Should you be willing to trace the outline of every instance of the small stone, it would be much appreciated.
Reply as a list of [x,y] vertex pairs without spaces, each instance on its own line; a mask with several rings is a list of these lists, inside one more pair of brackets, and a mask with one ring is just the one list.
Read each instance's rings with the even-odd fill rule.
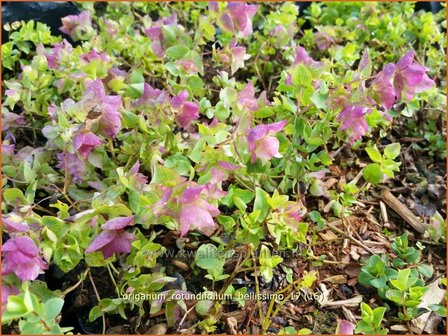
[[153,326],[146,330],[147,331],[143,334],[150,335],[161,335],[166,334],[167,330],[167,324],[165,323],[161,323]]
[[106,334],[113,335],[119,334],[123,334],[126,333],[126,329],[123,325],[119,325],[110,328],[106,330]]

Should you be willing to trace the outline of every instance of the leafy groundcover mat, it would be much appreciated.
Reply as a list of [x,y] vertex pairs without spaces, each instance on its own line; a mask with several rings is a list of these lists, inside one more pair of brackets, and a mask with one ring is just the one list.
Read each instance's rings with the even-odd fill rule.
[[78,2],[79,12],[62,18],[57,32],[40,22],[20,21],[4,23],[7,38],[2,47],[2,332],[8,334],[240,334],[406,334],[415,333],[446,334],[446,12],[444,3],[438,13],[419,11],[414,3],[311,3],[304,9],[295,3],[195,2],[172,3]]

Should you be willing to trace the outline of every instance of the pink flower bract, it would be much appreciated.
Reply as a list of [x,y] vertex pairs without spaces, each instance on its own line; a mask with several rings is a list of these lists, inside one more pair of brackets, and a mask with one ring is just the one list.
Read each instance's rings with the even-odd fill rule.
[[180,216],[181,236],[185,236],[191,229],[197,229],[206,233],[216,228],[216,225],[213,219],[213,217],[217,216],[220,212],[217,208],[211,205],[206,201],[199,197],[205,186],[191,186],[184,190],[179,200],[181,205]]
[[161,19],[154,22],[150,28],[145,29],[145,34],[153,41],[151,47],[154,54],[161,58],[164,57],[164,39],[162,31],[162,27],[165,25],[175,25],[177,22],[177,18],[175,14],[173,14],[169,17],[165,17]]
[[15,273],[22,281],[31,280],[35,280],[43,270],[47,269],[47,264],[43,261],[39,255],[39,250],[34,241],[30,238],[26,236],[19,236],[10,239],[3,244],[2,251],[2,255],[4,258],[2,264],[2,274]]
[[70,15],[65,17],[61,19],[63,25],[58,29],[62,32],[70,36],[74,40],[80,39],[78,35],[80,29],[85,29],[92,26],[91,18],[89,11],[84,11],[77,15]]
[[367,122],[365,116],[370,113],[372,109],[360,106],[352,105],[351,104],[344,107],[340,114],[338,115],[337,120],[342,122],[341,130],[349,130],[350,134],[350,143],[352,143],[363,136],[368,130]]
[[91,108],[98,106],[102,116],[99,119],[99,129],[106,137],[114,138],[121,128],[121,117],[119,109],[121,107],[122,101],[120,96],[106,95],[103,82],[99,79],[91,81],[86,84],[86,89],[81,100],[78,104],[82,107],[87,108]]
[[77,150],[82,159],[86,159],[94,148],[98,147],[101,143],[101,141],[96,135],[91,132],[81,132],[76,135],[74,139],[74,149]]
[[177,122],[184,128],[188,127],[192,121],[199,119],[199,107],[196,103],[186,101],[188,97],[188,91],[183,89],[178,95],[174,96],[171,100],[171,105],[176,112],[177,112],[176,117]]
[[129,253],[131,249],[131,242],[136,237],[132,234],[124,231],[124,228],[132,224],[134,220],[134,216],[130,216],[128,217],[120,217],[114,218],[106,222],[102,227],[105,230],[97,236],[88,247],[85,252],[90,253],[100,250],[102,252],[105,259],[109,258],[115,253]]
[[296,65],[301,63],[307,65],[315,67],[319,67],[323,64],[314,60],[309,56],[307,52],[303,47],[299,46],[298,46],[295,57],[293,65]]
[[252,82],[247,83],[244,88],[238,93],[237,98],[238,105],[244,109],[245,110],[253,112],[258,110],[259,108],[258,100],[255,97],[255,88]]
[[29,229],[28,225],[24,222],[23,218],[15,213],[10,213],[9,216],[2,216],[2,223],[6,229],[6,230],[9,234],[14,233],[21,232],[25,232],[29,230]]
[[252,18],[256,13],[258,9],[258,5],[249,5],[243,2],[229,2],[225,11],[220,18],[220,22],[224,30],[227,30],[228,32],[239,33],[243,37],[248,37],[252,32]]
[[384,69],[379,73],[377,77],[372,83],[371,88],[373,92],[373,97],[377,102],[383,106],[386,111],[387,111],[392,107],[395,102],[395,92],[392,83],[392,79],[395,69],[395,65],[391,63],[386,65]]
[[9,287],[11,286],[2,285],[1,287],[1,291],[2,313],[3,313],[6,308],[6,305],[8,301],[9,296],[19,294],[19,292],[17,288],[13,286]]
[[402,95],[403,91],[408,101],[411,100],[415,93],[422,92],[429,89],[434,86],[434,81],[427,76],[426,73],[429,69],[424,66],[414,62],[414,56],[415,52],[411,50],[396,63],[395,77],[393,83],[396,97],[400,99]]
[[353,335],[354,329],[355,329],[355,325],[350,322],[346,320],[340,319],[338,319],[337,325],[336,329],[335,334],[340,335]]
[[82,182],[84,179],[87,172],[87,168],[86,163],[79,158],[77,154],[67,153],[57,153],[57,157],[59,161],[58,165],[56,167],[64,171],[67,169],[73,177],[73,182]]
[[279,149],[279,141],[274,135],[285,127],[287,120],[282,121],[267,125],[260,125],[256,126],[250,130],[247,137],[249,148],[251,155],[251,162],[255,163],[258,157],[264,165],[268,160],[274,157],[281,157],[278,151]]

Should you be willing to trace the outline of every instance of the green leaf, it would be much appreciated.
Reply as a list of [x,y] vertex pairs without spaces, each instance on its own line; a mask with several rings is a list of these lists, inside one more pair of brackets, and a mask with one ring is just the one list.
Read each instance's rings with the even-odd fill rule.
[[60,298],[53,298],[44,303],[44,313],[47,321],[49,320],[53,320],[58,316],[61,311],[64,304],[64,300]]
[[398,280],[404,284],[408,284],[408,281],[410,277],[411,271],[410,269],[403,269],[405,270],[400,270],[397,275],[397,280]]
[[6,306],[6,310],[11,313],[24,314],[28,312],[27,306],[25,305],[24,300],[22,297],[12,295],[8,297],[8,300]]
[[90,310],[89,315],[89,321],[92,322],[94,321],[103,315],[103,313],[100,308],[99,306],[95,306]]
[[370,282],[373,278],[373,276],[369,273],[362,270],[358,276],[358,279],[359,283],[360,283],[367,286],[370,285]]
[[421,273],[424,277],[429,278],[431,278],[433,274],[434,270],[432,266],[433,265],[423,264],[422,264],[417,267],[417,268],[420,274]]
[[309,218],[315,223],[318,225],[318,229],[321,229],[325,227],[326,222],[321,215],[320,212],[316,211],[311,211],[309,214]]
[[360,304],[363,319],[363,321],[365,317],[368,317],[373,316],[373,311],[370,306],[363,302],[361,302],[361,306]]
[[437,314],[442,317],[446,317],[447,315],[447,310],[445,306],[434,304],[432,304],[427,307]]
[[176,154],[166,159],[165,163],[165,167],[170,168],[177,172],[177,173],[181,175],[188,176],[189,174],[191,169],[191,165],[189,160],[185,157],[179,154]]
[[356,334],[361,333],[368,334],[372,334],[374,333],[374,329],[371,324],[363,320],[360,320],[357,325],[355,329],[355,332]]
[[3,198],[5,202],[10,203],[14,203],[18,202],[20,204],[26,204],[26,200],[21,190],[16,188],[7,188],[3,193]]
[[234,196],[233,199],[233,201],[235,205],[240,211],[245,212],[247,208],[246,204],[245,203],[241,198]]
[[271,258],[271,254],[269,248],[264,245],[262,245],[260,250],[260,254],[259,259],[260,265],[268,265],[270,258]]
[[237,91],[233,88],[229,86],[227,86],[221,90],[219,95],[220,99],[224,104],[224,107],[228,109],[229,108],[233,106],[237,99]]
[[156,165],[155,167],[154,165],[153,179],[152,177],[151,183],[163,184],[167,186],[173,186],[177,185],[182,182],[182,178],[178,173],[173,170],[166,167],[160,165]]
[[169,47],[166,51],[166,55],[172,59],[174,60],[178,60],[182,58],[188,53],[190,49],[184,45],[174,45],[176,46]]
[[188,88],[190,89],[193,96],[197,96],[201,97],[203,96],[204,88],[204,83],[202,79],[197,75],[193,75],[188,78],[187,83]]
[[269,210],[269,206],[267,202],[267,194],[265,191],[258,187],[256,187],[255,194],[254,209],[253,207],[253,211],[260,210],[260,214],[257,219],[258,222],[262,222],[266,216]]
[[381,166],[375,163],[374,164],[370,164],[366,166],[363,170],[363,175],[367,182],[374,184],[379,184],[382,180]]
[[373,324],[377,327],[379,327],[381,324],[386,308],[384,307],[378,307],[373,310],[373,319],[372,324]]
[[208,270],[222,268],[224,262],[218,258],[218,251],[217,247],[211,244],[202,244],[198,249],[196,253],[195,260],[196,265],[203,269]]
[[226,107],[223,101],[219,101],[216,105],[215,110],[215,115],[218,119],[221,122],[225,122],[226,120],[230,115],[230,108]]
[[41,323],[36,323],[29,321],[23,320],[19,322],[19,327],[21,334],[26,335],[33,335],[44,334],[46,331]]
[[392,160],[396,158],[400,153],[401,145],[398,143],[394,143],[387,145],[384,150],[384,155],[388,158]]
[[405,302],[403,302],[402,292],[398,290],[388,290],[385,295],[387,299],[388,299],[400,305],[401,305]]
[[265,266],[261,266],[260,269],[261,274],[265,280],[266,282],[270,282],[272,280],[273,276],[273,272],[272,268]]
[[202,300],[198,302],[197,302],[195,306],[195,309],[198,314],[203,316],[206,315],[214,304],[214,301],[208,300]]
[[298,86],[311,85],[312,81],[312,77],[311,73],[307,68],[307,67],[302,64],[298,64],[293,70],[291,74],[292,80],[292,82],[294,86]]
[[382,156],[378,149],[377,148],[375,144],[373,147],[368,147],[365,149],[369,156],[371,160],[375,162],[380,163],[382,162]]
[[367,50],[365,50],[362,55],[358,68],[358,71],[361,77],[362,78],[366,78],[370,76],[372,71],[372,66],[370,58]]
[[406,283],[404,283],[396,279],[392,279],[391,281],[390,279],[390,282],[394,287],[403,292],[406,291],[407,288]]
[[381,277],[370,280],[371,287],[372,286],[376,288],[381,288],[385,286],[387,280],[385,275],[381,276]]

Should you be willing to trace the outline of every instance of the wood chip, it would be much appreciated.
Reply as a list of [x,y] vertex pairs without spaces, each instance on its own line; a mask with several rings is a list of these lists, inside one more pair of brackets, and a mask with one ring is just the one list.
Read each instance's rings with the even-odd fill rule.
[[351,280],[350,278],[347,282],[347,285],[350,286],[355,286],[357,283],[357,278],[352,278]]
[[380,208],[381,214],[383,225],[385,225],[389,223],[388,215],[387,214],[387,210],[385,205],[384,202],[380,201],[379,204],[380,204]]
[[223,319],[226,320],[231,317],[235,318],[238,323],[241,323],[245,321],[247,315],[246,311],[242,310],[239,310],[235,311],[223,313],[222,314]]
[[323,281],[326,281],[335,284],[345,284],[347,280],[347,277],[344,275],[333,275],[335,276],[331,276],[324,279]]
[[358,307],[361,302],[363,301],[363,297],[361,295],[353,297],[353,298],[345,300],[333,301],[329,300],[330,291],[329,291],[323,283],[319,285],[322,295],[319,301],[318,301],[320,306],[322,307],[333,308],[338,308],[343,306],[346,307]]
[[326,241],[334,240],[338,238],[332,231],[326,231],[324,232],[320,232],[319,234],[323,240],[324,239]]
[[389,191],[385,189],[381,193],[381,199],[391,208],[399,215],[410,225],[416,230],[421,233],[423,233],[426,231],[426,227],[418,217],[414,215],[414,213],[405,205],[399,200]]
[[396,331],[407,332],[409,331],[406,325],[394,325],[390,327],[392,329],[390,330]]
[[187,271],[189,269],[188,265],[183,262],[182,262],[178,260],[172,260],[172,264],[177,267],[185,271]]
[[344,315],[347,320],[355,324],[357,323],[357,322],[353,314],[350,310],[343,306],[342,305],[342,310]]
[[[444,290],[439,287],[439,279],[436,280],[429,285],[429,288],[423,296],[421,303],[416,307],[421,308],[428,309],[429,305],[434,304],[439,304],[442,302],[445,292]],[[426,331],[426,327],[430,327],[431,324],[427,325],[428,320],[433,313],[429,311],[412,320],[411,323],[415,328],[419,330],[418,333],[420,334]],[[428,333],[434,333],[432,331]]]
[[232,317],[227,318],[226,323],[227,321],[227,325],[231,334],[235,335],[239,332],[237,332],[238,322],[235,318],[231,316]]

